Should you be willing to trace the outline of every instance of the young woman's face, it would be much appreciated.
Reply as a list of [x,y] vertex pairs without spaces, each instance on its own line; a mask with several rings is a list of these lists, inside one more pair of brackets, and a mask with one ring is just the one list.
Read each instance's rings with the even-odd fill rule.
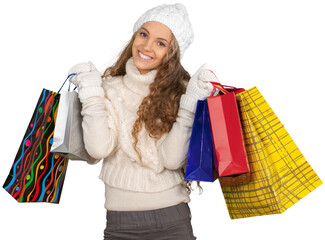
[[151,21],[143,24],[139,30],[135,38],[134,42],[132,46],[132,54],[134,61],[135,65],[141,74],[145,74],[154,69],[158,67],[162,62],[169,49],[172,38],[172,33],[170,29],[166,25],[156,22]]

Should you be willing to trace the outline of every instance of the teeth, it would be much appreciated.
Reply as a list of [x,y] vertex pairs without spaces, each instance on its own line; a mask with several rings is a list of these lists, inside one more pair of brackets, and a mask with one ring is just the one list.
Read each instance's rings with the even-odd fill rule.
[[140,57],[147,60],[148,60],[153,58],[147,56],[143,54],[139,51],[139,53]]

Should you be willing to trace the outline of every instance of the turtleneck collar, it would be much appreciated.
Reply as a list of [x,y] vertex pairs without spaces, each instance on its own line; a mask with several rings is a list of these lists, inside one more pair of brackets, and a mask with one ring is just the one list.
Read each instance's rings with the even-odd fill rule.
[[154,80],[157,70],[153,70],[145,74],[141,74],[137,68],[134,64],[133,58],[132,57],[127,61],[126,66],[126,74],[123,79],[124,82],[127,87],[134,92],[135,92],[141,95],[146,96],[149,94],[149,86]]

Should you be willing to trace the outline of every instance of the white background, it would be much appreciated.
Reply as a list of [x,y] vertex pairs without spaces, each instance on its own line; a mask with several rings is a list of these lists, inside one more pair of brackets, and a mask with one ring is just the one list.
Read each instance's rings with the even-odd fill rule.
[[[325,85],[325,11],[324,0],[278,0],[266,1],[262,0],[180,1],[186,4],[195,33],[195,39],[182,60],[184,66],[192,75],[205,61],[224,84],[248,88],[257,86],[320,178],[325,181],[324,137],[325,133],[324,99]],[[117,55],[132,35],[133,24],[144,11],[163,3],[174,3],[174,1],[139,0],[135,1],[82,0],[48,1],[1,1],[0,10],[1,37],[0,42],[1,93],[0,142],[1,152],[0,185],[5,181],[42,89],[58,90],[70,67],[78,63],[90,60],[102,71],[116,59]],[[102,164],[91,166],[81,162],[69,162],[60,204],[17,203],[4,189],[0,188],[0,239],[10,240],[101,239],[106,222],[104,204],[104,184],[97,178]],[[325,191],[323,185],[297,203],[283,214],[236,220],[230,220],[219,184],[215,182],[203,184],[203,196],[195,192],[191,195],[192,222],[195,235],[199,240],[222,239],[324,239],[324,209]]]

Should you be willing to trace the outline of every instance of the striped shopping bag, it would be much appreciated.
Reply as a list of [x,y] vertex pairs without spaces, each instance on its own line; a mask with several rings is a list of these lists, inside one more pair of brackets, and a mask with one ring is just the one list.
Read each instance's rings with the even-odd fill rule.
[[282,213],[298,201],[322,184],[322,182],[306,160],[280,121],[274,113],[257,88],[255,87],[236,95],[241,119],[244,138],[247,155],[250,167],[251,181],[248,183],[226,187],[222,187],[223,194],[225,199],[229,214],[232,219]]
[[50,149],[53,142],[53,135],[60,95],[55,92],[43,89],[22,141],[17,153],[11,169],[3,187],[9,194],[19,202],[40,202],[59,203],[68,163],[67,159],[57,154],[50,153]]

